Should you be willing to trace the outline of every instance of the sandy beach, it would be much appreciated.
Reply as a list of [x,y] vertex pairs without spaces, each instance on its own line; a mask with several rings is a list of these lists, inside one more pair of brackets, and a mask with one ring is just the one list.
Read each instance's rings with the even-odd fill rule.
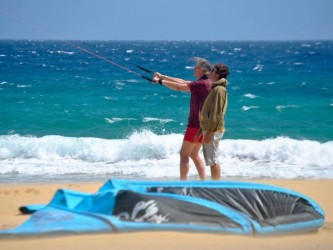
[[[332,197],[333,185],[333,180],[250,180],[253,182],[275,185],[294,190],[308,196],[317,202],[324,210],[326,214],[326,218],[324,226],[317,231],[305,234],[280,236],[256,237],[202,233],[170,232],[145,232],[114,234],[101,234],[48,237],[0,239],[0,249],[6,250],[19,249],[101,249],[142,249],[146,250],[151,249],[221,249],[327,249],[333,249],[333,201]],[[75,183],[43,184],[30,184],[0,185],[0,229],[6,229],[15,227],[28,219],[29,215],[21,215],[17,208],[23,205],[48,203],[51,199],[56,190],[60,188],[77,190],[91,193],[96,192],[103,183]]]

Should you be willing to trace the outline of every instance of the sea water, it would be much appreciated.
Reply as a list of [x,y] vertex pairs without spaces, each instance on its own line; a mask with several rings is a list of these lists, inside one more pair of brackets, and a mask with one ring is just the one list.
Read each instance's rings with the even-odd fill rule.
[[[229,104],[226,116],[226,131],[220,144],[222,173],[223,179],[258,178],[288,178],[333,179],[333,41],[126,41],[56,41],[0,40],[0,183],[64,181],[103,181],[109,178],[163,179],[179,179],[179,152],[188,118],[190,94],[186,92],[178,92],[142,79],[140,75],[151,77],[150,73],[140,70],[136,65],[168,75],[193,80],[194,57],[204,57],[213,63],[222,62],[228,65],[231,71],[228,88]],[[191,162],[190,179],[199,179],[194,166]]]

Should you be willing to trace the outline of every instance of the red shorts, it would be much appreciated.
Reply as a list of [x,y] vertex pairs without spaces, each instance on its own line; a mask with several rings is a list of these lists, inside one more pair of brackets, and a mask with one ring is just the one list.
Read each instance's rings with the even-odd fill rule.
[[199,129],[200,128],[195,128],[187,127],[184,137],[184,139],[182,140],[187,141],[193,143],[202,143],[203,141],[203,136],[201,135],[198,140],[199,141],[194,141],[194,137]]

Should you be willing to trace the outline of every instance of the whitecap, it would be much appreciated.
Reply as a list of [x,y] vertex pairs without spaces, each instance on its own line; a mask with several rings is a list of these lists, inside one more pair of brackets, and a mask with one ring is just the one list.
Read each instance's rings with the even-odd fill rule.
[[276,110],[281,111],[284,109],[289,108],[296,108],[299,106],[295,105],[278,105],[277,107],[276,105]]
[[18,83],[17,88],[30,88],[31,86],[32,85],[27,85],[19,84]]
[[259,63],[252,69],[255,71],[259,71],[259,72],[263,70],[264,66],[263,64],[259,64]]
[[242,110],[245,111],[252,109],[257,109],[260,107],[256,106],[244,106],[243,105]]
[[124,121],[131,121],[136,119],[132,118],[118,118],[114,117],[116,118],[110,118],[112,119],[106,118],[105,119],[106,121],[111,124],[114,123]]
[[125,84],[124,83],[120,81],[116,81],[116,83],[115,84],[120,86],[124,86]]
[[253,99],[257,97],[256,95],[248,93],[248,94],[243,95],[248,98]]
[[140,81],[137,79],[130,79],[128,80],[127,81],[127,82],[134,83],[136,83]]
[[110,118],[105,118],[106,121],[111,124],[117,122],[124,120],[120,118],[114,118],[108,119]]
[[57,53],[60,54],[64,54],[71,55],[75,54],[75,52],[65,51],[58,50]]
[[156,121],[162,123],[175,122],[175,120],[171,119],[163,119],[159,118],[145,117],[143,120],[143,122],[148,123],[146,122],[151,122]]

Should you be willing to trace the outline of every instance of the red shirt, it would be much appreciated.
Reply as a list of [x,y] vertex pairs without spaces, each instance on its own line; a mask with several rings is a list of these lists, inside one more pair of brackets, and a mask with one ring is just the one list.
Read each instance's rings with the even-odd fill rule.
[[190,88],[191,96],[190,105],[190,109],[187,128],[188,127],[197,128],[200,128],[200,123],[199,119],[201,110],[203,106],[205,100],[211,88],[211,83],[208,77],[206,76],[205,76],[200,79],[189,83],[188,86]]

